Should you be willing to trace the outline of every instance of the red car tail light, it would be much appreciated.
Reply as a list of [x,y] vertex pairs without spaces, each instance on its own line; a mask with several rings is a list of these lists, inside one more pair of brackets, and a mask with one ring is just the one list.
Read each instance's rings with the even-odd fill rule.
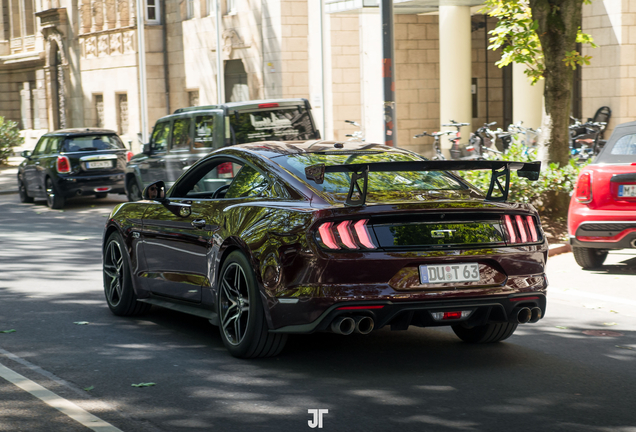
[[358,249],[358,246],[354,243],[349,226],[351,223],[351,221],[345,221],[338,224],[337,229],[339,235],[342,241],[348,249]]
[[360,243],[367,248],[374,249],[376,248],[375,244],[371,240],[369,234],[366,227],[367,220],[361,220],[353,224]]
[[576,200],[581,203],[588,203],[592,201],[592,181],[590,172],[585,172],[580,175],[576,185],[575,196]]
[[72,172],[71,171],[71,166],[69,158],[66,156],[58,156],[56,166],[57,172],[63,174]]
[[351,227],[352,221],[348,220],[337,223],[331,222],[322,223],[318,228],[319,242],[325,247],[332,250],[345,249],[358,249],[362,248],[371,249],[375,249],[378,247],[372,241],[366,226],[367,220],[359,220],[353,224],[355,235],[354,237]]
[[132,159],[133,155],[133,152],[129,151],[126,154],[127,162],[128,162]]
[[261,108],[272,108],[279,107],[279,104],[277,103],[261,103],[263,104],[259,104],[258,106],[259,110]]
[[513,216],[509,215],[504,215],[503,217],[506,230],[508,234],[509,243],[514,244],[534,243],[540,241],[537,220],[532,216],[525,216],[517,215]]

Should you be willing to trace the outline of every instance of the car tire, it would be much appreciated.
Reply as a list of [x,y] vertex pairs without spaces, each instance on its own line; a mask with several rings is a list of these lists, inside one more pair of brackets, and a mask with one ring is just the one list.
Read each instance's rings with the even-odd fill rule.
[[104,192],[99,192],[101,193],[96,193],[95,196],[96,199],[103,199],[107,197],[108,193]]
[[108,306],[112,313],[119,316],[135,316],[142,315],[150,309],[151,305],[137,301],[137,297],[133,289],[130,269],[128,260],[125,254],[126,248],[122,238],[118,232],[114,232],[109,236],[104,249],[103,266],[103,273],[104,291]]
[[589,248],[572,246],[572,250],[575,260],[579,266],[585,269],[592,269],[601,267],[605,260],[608,254],[608,251],[594,248]]
[[56,187],[53,181],[50,177],[47,177],[45,181],[46,198],[47,206],[53,209],[63,209],[65,202],[65,198],[59,193],[59,189]]
[[220,271],[217,301],[217,310],[221,337],[225,346],[232,356],[239,358],[254,358],[275,356],[281,352],[287,340],[287,334],[270,333],[268,327],[256,277],[248,260],[240,251],[234,251],[227,256]]
[[26,186],[22,180],[22,179],[18,178],[18,183],[19,197],[21,202],[24,203],[32,203],[34,202],[34,198],[29,196],[26,189]]
[[142,199],[142,194],[138,184],[135,178],[131,177],[127,182],[126,190],[128,199],[130,202],[139,201]]
[[512,335],[519,324],[513,323],[490,323],[488,324],[471,327],[467,327],[463,325],[458,325],[452,326],[452,329],[459,338],[465,342],[472,343],[495,343],[506,339]]

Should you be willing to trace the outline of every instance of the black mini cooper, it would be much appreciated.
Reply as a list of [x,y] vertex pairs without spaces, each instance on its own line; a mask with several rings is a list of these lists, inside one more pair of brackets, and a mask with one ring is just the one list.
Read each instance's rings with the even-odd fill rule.
[[33,151],[23,151],[21,155],[26,159],[20,164],[17,178],[21,202],[30,203],[36,198],[45,198],[49,207],[55,209],[62,209],[67,198],[78,196],[94,196],[102,199],[109,193],[124,194],[124,168],[134,153],[128,151],[116,133],[112,130],[83,128],[85,129],[66,129],[45,134],[40,138]]

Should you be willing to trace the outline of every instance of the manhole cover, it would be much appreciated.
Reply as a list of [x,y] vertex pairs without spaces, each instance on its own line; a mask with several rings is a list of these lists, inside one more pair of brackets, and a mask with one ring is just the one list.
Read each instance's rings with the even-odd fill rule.
[[618,332],[613,331],[599,330],[586,330],[581,333],[592,336],[599,336],[612,337],[623,336],[623,334]]

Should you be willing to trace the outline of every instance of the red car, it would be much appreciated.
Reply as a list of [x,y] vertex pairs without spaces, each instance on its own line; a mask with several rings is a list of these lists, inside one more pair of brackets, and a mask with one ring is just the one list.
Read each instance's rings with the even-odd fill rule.
[[610,250],[636,248],[636,122],[630,122],[618,126],[594,162],[582,169],[570,204],[568,218],[568,229],[573,252],[576,261],[582,268],[596,268],[601,266]]

